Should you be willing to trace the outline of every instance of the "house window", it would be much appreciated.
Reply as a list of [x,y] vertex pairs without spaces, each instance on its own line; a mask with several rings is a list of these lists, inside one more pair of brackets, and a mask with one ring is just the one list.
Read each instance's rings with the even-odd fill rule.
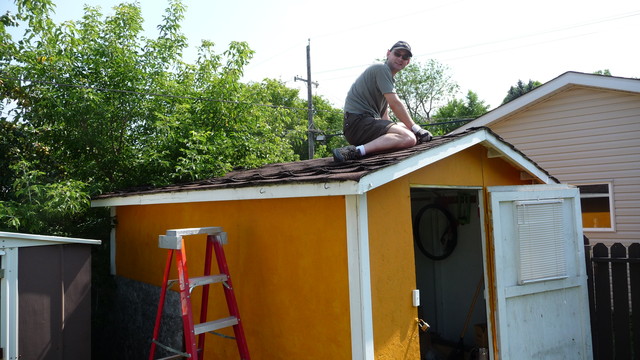
[[522,201],[516,201],[517,223],[517,233],[519,248],[519,272],[518,281],[521,285],[534,282],[567,278],[567,262],[564,237],[565,233],[565,222],[563,216],[563,200],[558,200]]
[[614,230],[613,213],[613,208],[612,183],[602,183],[600,184],[589,184],[577,185],[580,191],[583,228],[590,231],[610,231]]

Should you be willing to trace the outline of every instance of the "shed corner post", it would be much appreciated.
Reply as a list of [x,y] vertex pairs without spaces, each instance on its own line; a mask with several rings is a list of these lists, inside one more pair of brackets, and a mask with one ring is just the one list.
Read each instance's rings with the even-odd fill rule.
[[0,297],[0,336],[0,346],[3,350],[3,355],[5,359],[17,359],[18,355],[18,247],[2,249],[2,264],[1,268],[4,274],[1,280]]
[[351,342],[352,354],[352,359],[374,360],[373,322],[372,315],[371,286],[369,251],[367,198],[365,193],[358,195],[345,195],[346,217],[346,224],[348,263],[349,293],[350,301]]

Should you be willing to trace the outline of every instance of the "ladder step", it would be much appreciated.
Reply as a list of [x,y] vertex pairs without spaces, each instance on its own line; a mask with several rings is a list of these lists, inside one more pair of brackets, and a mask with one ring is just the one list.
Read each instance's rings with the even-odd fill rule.
[[228,277],[226,274],[217,274],[219,275],[214,275],[195,277],[189,279],[189,283],[191,287],[201,286],[209,284],[217,283],[221,283],[225,281],[227,281]]
[[[189,278],[189,283],[192,288],[199,286],[216,283],[220,283],[224,282],[228,280],[228,276],[225,274],[217,274],[219,275],[214,275],[195,277]],[[167,282],[169,286],[179,282],[179,279],[172,279]]]
[[237,318],[233,316],[229,316],[231,317],[224,318],[217,320],[209,322],[194,325],[194,332],[196,336],[203,333],[233,326],[238,324]]

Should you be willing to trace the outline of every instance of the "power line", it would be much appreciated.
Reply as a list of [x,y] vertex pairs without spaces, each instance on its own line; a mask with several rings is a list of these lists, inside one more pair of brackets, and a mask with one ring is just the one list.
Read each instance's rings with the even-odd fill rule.
[[[279,109],[301,111],[307,111],[307,108],[293,107],[281,105],[265,104],[240,101],[234,100],[216,99],[212,98],[178,95],[167,94],[134,90],[115,89],[111,88],[99,87],[87,85],[81,85],[62,83],[50,81],[28,79],[19,77],[17,78],[0,74],[1,79],[47,85],[59,87],[78,88],[83,89],[117,93],[131,94],[147,96],[190,100],[201,101],[216,102],[232,104],[238,104]],[[329,112],[332,110],[314,110],[318,112]],[[331,111],[338,111],[337,108]]]
[[[563,27],[518,36],[464,46],[441,50],[415,55],[417,57],[426,56],[430,57],[434,55],[450,53],[462,50],[466,50],[489,45],[493,45],[528,38],[574,29],[601,23],[614,21],[626,18],[640,15],[640,11],[633,12],[614,15],[586,22],[578,23]],[[364,67],[371,64],[361,64],[348,67],[317,71],[316,74],[336,72]],[[528,45],[522,45],[501,50],[502,51],[529,46],[537,45],[550,42],[556,42],[560,40],[552,39],[550,40]],[[452,59],[467,58],[465,57],[477,56],[477,54],[468,56],[459,56]],[[583,34],[563,38],[565,39],[588,35],[589,34]],[[344,78],[348,76],[326,79],[325,81]],[[482,54],[490,53],[493,51],[487,51]]]
[[[413,17],[426,12],[432,12],[441,8],[453,6],[461,2],[464,2],[468,0],[459,0],[455,2],[445,1],[440,5],[432,7],[418,11],[413,11],[394,17],[384,19],[384,23],[393,23],[394,21],[409,17]],[[338,31],[329,32],[315,36],[313,38],[318,38],[334,36],[339,35],[344,39],[345,33],[353,31],[359,29],[370,27],[379,27],[382,23],[379,21],[375,21],[364,24],[354,26],[347,29],[342,29]]]
[[519,36],[503,39],[481,43],[460,47],[442,50],[423,54],[421,55],[427,55],[432,56],[432,55],[463,50],[474,48],[482,46],[490,45],[533,37],[548,34],[559,32],[582,27],[610,21],[618,20],[623,18],[636,16],[640,15],[640,10],[635,12],[627,13],[612,16],[605,18],[597,19],[593,21],[574,24],[564,27],[552,29],[540,32],[531,33]]
[[[450,7],[462,2],[469,1],[467,0],[460,0],[452,2],[446,0],[440,5],[434,6],[418,11],[414,11],[390,18],[386,18],[384,22],[391,22],[409,17],[413,17],[426,12],[432,12],[444,7]],[[380,21],[373,22],[369,22],[364,24],[356,25],[346,29],[343,28],[337,31],[328,32],[311,36],[313,38],[324,38],[338,35],[342,38],[344,38],[345,34],[359,29],[370,27],[376,27],[380,26]],[[266,58],[254,64],[249,64],[247,68],[256,68],[276,58],[283,56],[288,53],[293,49],[298,47],[301,43],[298,43],[286,49],[282,48]]]
[[515,46],[501,49],[497,49],[480,52],[468,55],[463,55],[455,57],[445,58],[444,61],[449,61],[469,58],[472,57],[480,56],[488,54],[494,54],[507,51],[539,45],[544,44],[564,41],[570,39],[587,36],[593,33],[587,33],[585,34],[581,34],[575,35],[543,41],[535,43],[524,44],[519,46]]

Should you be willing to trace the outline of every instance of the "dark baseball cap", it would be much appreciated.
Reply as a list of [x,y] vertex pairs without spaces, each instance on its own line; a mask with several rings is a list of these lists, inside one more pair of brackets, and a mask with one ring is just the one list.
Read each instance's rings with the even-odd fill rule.
[[409,54],[411,57],[412,55],[411,48],[409,44],[407,42],[403,41],[398,41],[391,47],[390,51],[392,51],[398,49],[406,50]]

